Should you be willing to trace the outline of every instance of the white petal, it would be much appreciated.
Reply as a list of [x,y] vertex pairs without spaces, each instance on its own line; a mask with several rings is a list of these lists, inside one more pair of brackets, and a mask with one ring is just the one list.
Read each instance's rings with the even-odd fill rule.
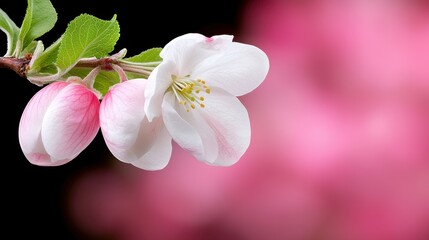
[[232,42],[233,36],[229,35],[220,35],[209,38],[203,35],[195,33],[190,33],[178,37],[169,42],[163,49],[159,55],[165,60],[169,60],[174,62],[177,68],[175,74],[179,76],[183,76],[191,74],[194,67],[205,59],[211,56],[220,52],[220,50],[224,44]]
[[161,112],[161,106],[165,91],[169,88],[173,81],[172,78],[172,74],[174,74],[175,66],[173,62],[167,60],[163,61],[158,67],[157,66],[148,78],[146,88],[144,94],[145,98],[144,107],[147,118],[151,121],[156,117],[160,116]]
[[108,147],[115,156],[120,159],[130,159],[127,161],[133,161],[138,158],[131,153],[130,156],[126,156],[128,150],[136,141],[141,122],[144,117],[143,105],[144,105],[144,88],[146,84],[146,80],[130,80],[119,84],[114,85],[108,92],[103,99],[100,106],[100,125],[103,137]]
[[197,130],[202,134],[208,128],[212,130],[218,146],[218,154],[216,159],[214,160],[213,165],[228,166],[237,162],[249,147],[251,134],[250,122],[247,110],[238,98],[218,89],[212,89],[212,93],[205,98],[205,108],[198,110],[204,120]]
[[171,96],[166,96],[163,107],[164,121],[166,126],[174,140],[182,147],[186,149],[198,159],[209,164],[223,166],[228,166],[237,162],[247,149],[250,143],[250,124],[247,111],[240,101],[235,97],[226,92],[219,89],[213,89],[212,93],[205,98],[205,108],[197,108],[187,113]]
[[83,85],[72,83],[65,87],[55,98],[47,110],[42,124],[41,135],[47,153],[54,159],[73,159],[88,146],[95,137],[99,128],[99,101],[96,95]]
[[267,55],[260,49],[252,45],[233,42],[229,44],[224,44],[222,54],[218,54],[206,59],[194,68],[191,77],[197,79],[204,79],[207,83],[208,87],[218,87],[223,89],[236,96],[240,96],[249,93],[261,84],[267,75],[269,68],[269,61]]
[[140,131],[139,137],[135,145],[137,150],[139,150],[144,153],[141,154],[138,160],[131,162],[134,166],[147,170],[159,170],[164,168],[168,163],[170,159],[172,151],[172,145],[171,143],[172,139],[168,132],[163,123],[162,118],[157,118],[150,122],[145,118],[141,126]]
[[53,163],[50,155],[46,151],[41,138],[41,132],[42,124],[45,113],[52,101],[62,89],[68,85],[68,83],[62,82],[55,82],[46,86],[36,93],[29,102],[24,110],[19,123],[19,143],[24,154],[30,162],[36,165],[47,166],[53,166],[65,163],[64,161],[60,161]]
[[164,126],[160,118],[155,119],[150,123],[145,116],[143,107],[145,102],[144,93],[147,80],[135,79],[118,84],[111,88],[102,101],[100,109],[100,120],[101,130],[107,146],[114,156],[123,162],[130,163],[140,168],[150,170],[156,170],[164,168],[167,164],[171,155],[171,137],[167,134]]
[[172,137],[180,146],[188,151],[199,159],[204,157],[204,149],[202,140],[200,135],[197,131],[194,126],[189,123],[187,119],[182,118],[182,114],[186,117],[192,116],[193,112],[189,112],[188,115],[183,113],[188,113],[183,110],[182,105],[178,104],[175,97],[173,93],[167,92],[165,95],[164,100],[162,106],[162,113],[165,125],[167,129]]

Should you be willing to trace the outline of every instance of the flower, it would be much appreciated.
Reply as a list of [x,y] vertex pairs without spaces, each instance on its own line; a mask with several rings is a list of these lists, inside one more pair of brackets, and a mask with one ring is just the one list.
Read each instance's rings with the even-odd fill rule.
[[33,164],[43,166],[56,166],[64,164],[72,160],[86,148],[90,144],[97,134],[99,127],[99,107],[100,103],[96,93],[91,90],[84,84],[75,79],[74,80],[65,82],[64,81],[54,82],[41,89],[34,95],[25,108],[21,117],[19,125],[19,142],[22,150],[27,159]]
[[234,164],[244,154],[250,143],[250,123],[247,110],[237,97],[250,92],[260,85],[267,75],[269,67],[268,57],[262,50],[254,46],[232,41],[234,36],[226,35],[219,35],[208,38],[200,34],[185,34],[174,39],[166,45],[160,54],[164,60],[149,77],[145,93],[146,97],[145,109],[149,122],[161,116],[165,126],[175,142],[199,160],[209,164],[226,166]]
[[112,86],[102,100],[100,107],[100,125],[102,134],[107,146],[111,152],[117,159],[143,169],[150,170],[157,170],[165,167],[171,155],[171,137],[163,126],[161,119],[154,120],[150,124],[143,110],[145,99],[143,94],[147,82],[146,79],[132,79]]
[[141,79],[131,80],[115,85],[103,100],[100,112],[101,130],[111,152],[122,161],[131,163],[141,168],[155,170],[166,166],[171,156],[171,144],[172,140],[199,160],[211,165],[228,166],[238,161],[250,145],[250,123],[247,110],[237,97],[249,93],[261,84],[268,72],[269,66],[268,58],[262,50],[254,46],[233,41],[233,35],[219,35],[208,38],[200,34],[185,34],[174,39],[165,46],[160,54],[163,60],[153,71],[146,82]]

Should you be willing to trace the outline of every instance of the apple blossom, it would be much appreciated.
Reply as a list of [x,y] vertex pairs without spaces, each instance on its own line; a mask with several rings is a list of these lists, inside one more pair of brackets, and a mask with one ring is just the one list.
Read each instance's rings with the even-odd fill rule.
[[145,110],[149,121],[156,121],[157,118],[162,117],[165,126],[176,143],[189,152],[197,159],[211,165],[229,166],[238,161],[250,144],[250,123],[247,110],[237,97],[250,92],[260,85],[268,73],[269,63],[267,56],[262,50],[254,46],[233,41],[233,35],[219,35],[208,38],[200,34],[191,33],[180,36],[168,43],[160,53],[163,61],[149,77],[145,93],[146,97]]
[[[120,160],[132,163],[144,169],[162,169],[171,157],[171,139],[199,160],[211,165],[229,166],[238,161],[250,144],[250,123],[247,110],[237,97],[253,90],[262,82],[267,74],[269,66],[268,59],[264,52],[257,47],[232,41],[233,36],[221,35],[208,38],[200,34],[185,34],[174,39],[164,47],[160,54],[163,60],[152,72],[146,83],[139,79],[117,84],[103,100],[100,116],[103,135],[110,150]],[[114,106],[105,109],[108,104]]]
[[34,95],[25,108],[21,117],[19,127],[19,142],[23,152],[27,159],[33,164],[43,166],[56,166],[64,164],[72,160],[86,148],[96,136],[99,128],[99,100],[97,94],[91,90],[76,78],[71,81],[60,81],[49,84],[40,90]]
[[24,109],[19,128],[19,142],[26,158],[33,164],[45,166],[56,166],[69,162],[88,146],[100,127],[107,146],[114,156],[120,160],[143,169],[156,170],[164,168],[171,157],[173,140],[197,159],[210,165],[229,166],[238,161],[249,147],[251,130],[248,112],[238,97],[251,92],[262,83],[268,73],[269,63],[267,55],[260,49],[252,45],[233,42],[233,35],[218,35],[210,37],[195,33],[185,34],[174,39],[162,48],[150,48],[134,56],[126,57],[126,48],[112,55],[120,35],[120,28],[115,15],[109,20],[103,20],[89,14],[81,14],[70,22],[61,37],[45,48],[45,44],[38,38],[52,29],[57,19],[57,12],[49,0],[40,0],[29,4],[21,26],[16,25],[5,12],[0,11],[0,29],[7,34],[8,48],[7,54],[0,58],[0,68],[8,68],[37,86],[45,88],[37,93]]
[[133,79],[114,85],[107,93],[103,99],[100,106],[100,122],[101,130],[107,146],[114,156],[118,159],[143,169],[152,170],[158,170],[164,168],[168,162],[171,154],[171,137],[163,126],[161,119],[154,120],[150,123],[145,115],[143,108],[145,100],[143,93],[147,82],[146,79]]

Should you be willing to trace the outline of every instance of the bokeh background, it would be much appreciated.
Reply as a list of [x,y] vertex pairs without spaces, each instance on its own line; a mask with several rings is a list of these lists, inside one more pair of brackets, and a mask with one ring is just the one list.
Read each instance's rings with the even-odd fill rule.
[[[51,0],[59,15],[59,21],[52,31],[41,38],[47,46],[58,38],[72,19],[82,12],[109,20],[115,13],[122,30],[116,51],[126,47],[130,56],[152,47],[162,47],[173,38],[185,33],[198,32],[208,36],[216,34],[234,34],[235,40],[257,46],[267,53],[271,64],[270,72],[262,85],[253,92],[240,98],[249,111],[252,129],[251,145],[241,160],[231,167],[212,167],[199,162],[175,145],[170,165],[160,171],[144,171],[117,161],[112,157],[99,134],[93,143],[72,162],[58,167],[42,167],[31,165],[22,155],[18,141],[18,122],[26,103],[40,88],[4,69],[0,69],[3,92],[0,96],[3,108],[3,153],[1,181],[1,234],[16,239],[29,235],[34,239],[156,240],[424,240],[429,239],[429,0],[236,0],[159,2]],[[1,1],[0,6],[19,25],[25,13],[26,0]],[[1,49],[5,52],[6,42],[3,34]]]

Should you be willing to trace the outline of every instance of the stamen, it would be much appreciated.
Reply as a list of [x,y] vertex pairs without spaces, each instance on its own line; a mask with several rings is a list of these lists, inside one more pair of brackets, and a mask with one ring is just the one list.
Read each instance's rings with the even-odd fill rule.
[[173,82],[170,88],[172,90],[178,101],[178,103],[184,106],[186,111],[188,112],[192,109],[195,109],[197,104],[202,108],[206,107],[203,101],[206,99],[200,93],[210,94],[210,88],[208,88],[205,81],[201,79],[193,80],[195,79],[190,79],[190,74],[183,77],[179,77],[172,75]]

